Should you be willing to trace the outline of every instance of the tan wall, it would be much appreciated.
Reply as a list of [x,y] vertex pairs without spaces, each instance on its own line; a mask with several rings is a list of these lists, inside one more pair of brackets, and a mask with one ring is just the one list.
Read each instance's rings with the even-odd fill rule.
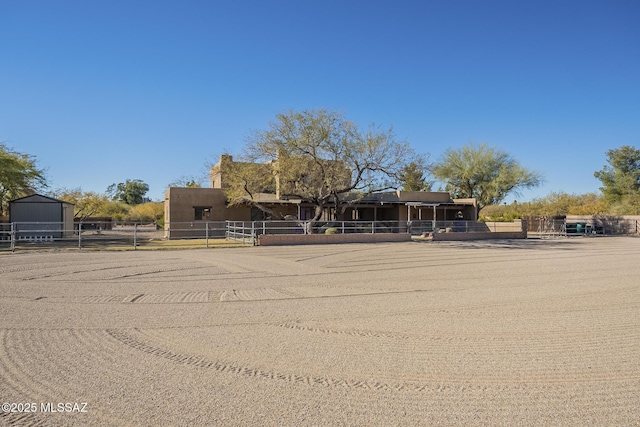
[[484,223],[489,231],[494,232],[511,232],[522,231],[522,224],[521,220],[516,220],[512,222],[486,222]]
[[521,231],[519,232],[485,232],[463,233],[433,233],[433,241],[452,241],[475,240],[502,239],[527,239],[527,231]]
[[224,154],[220,156],[219,162],[212,166],[210,170],[210,188],[223,188],[222,173],[223,168],[228,164],[233,162],[232,156]]
[[451,195],[447,192],[434,192],[412,191],[402,191],[398,190],[397,192],[399,200],[403,202],[417,202],[440,203],[446,203],[451,202]]
[[[228,220],[251,221],[251,211],[249,207],[239,207],[227,208],[226,203],[226,198],[222,189],[212,188],[184,188],[172,187],[165,192],[165,236],[169,238],[182,237],[195,237],[201,235],[200,230],[204,230],[207,221],[223,221]],[[195,207],[210,207],[209,219],[204,220],[195,220]],[[173,229],[186,228],[181,223],[190,223],[188,228],[195,231],[169,231]]]
[[165,197],[165,222],[175,222],[194,221],[194,207],[211,207],[211,211],[209,220],[213,221],[226,219],[226,199],[224,193],[221,189],[207,188],[182,188],[172,187],[167,190]]
[[258,235],[258,245],[262,246],[285,245],[325,244],[350,243],[394,242],[407,241],[411,240],[410,234],[404,233],[382,233],[378,234],[322,234],[298,235],[282,234],[282,235],[268,234]]
[[[512,222],[499,222],[477,223],[483,227],[476,229],[480,231],[458,232],[432,233],[433,240],[440,241],[482,240],[491,239],[527,239],[527,221],[523,220],[515,220]],[[481,230],[486,229],[486,231]]]

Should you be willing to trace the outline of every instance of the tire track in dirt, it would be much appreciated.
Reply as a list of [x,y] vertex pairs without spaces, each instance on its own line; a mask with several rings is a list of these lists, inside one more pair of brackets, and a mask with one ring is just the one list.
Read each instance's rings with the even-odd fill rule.
[[[351,358],[362,357],[352,348],[360,348],[367,344],[381,354],[399,353],[403,358],[409,354],[414,366],[440,365],[445,366],[449,364],[448,355],[457,355],[471,371],[482,377],[482,364],[499,366],[511,358],[511,367],[504,366],[505,372],[511,369],[520,377],[527,380],[557,382],[569,375],[575,381],[622,381],[640,378],[640,374],[629,374],[637,371],[634,343],[640,339],[640,331],[635,327],[629,327],[622,333],[618,331],[595,335],[590,331],[578,330],[563,334],[542,332],[467,334],[463,332],[452,335],[412,334],[350,329],[335,329],[286,323],[270,325],[299,332],[362,338],[368,340],[372,338],[377,339],[376,344],[354,342],[348,345],[342,341],[325,343],[326,352],[340,352]],[[584,357],[588,354],[614,355],[607,358]],[[501,375],[489,375],[488,378],[496,378]],[[303,342],[308,342],[307,338],[299,338]]]
[[[91,419],[90,423],[86,418],[87,414],[51,413],[39,412],[32,414],[10,414],[6,417],[8,425],[81,425],[121,425],[122,421],[116,413],[109,413],[108,397],[102,396],[108,392],[112,394],[122,392],[118,390],[109,390],[105,384],[125,384],[131,380],[131,372],[135,371],[136,367],[132,359],[125,358],[119,343],[103,330],[65,329],[50,330],[32,329],[30,330],[0,330],[0,391],[5,401],[24,402],[35,402],[40,410],[40,404],[50,402],[55,406],[57,402],[86,402]],[[106,399],[107,404],[98,404]]]
[[[58,272],[59,273],[49,272],[41,272],[37,274],[26,275],[17,279],[27,281],[35,280],[66,281],[71,280],[80,281],[89,279],[92,281],[110,281],[140,277],[149,277],[153,278],[156,275],[164,275],[168,273],[183,273],[187,271],[191,272],[198,269],[203,269],[206,267],[196,266],[191,267],[167,268],[151,267],[147,269],[142,269],[138,268],[132,271],[124,271],[118,274],[113,274],[114,270],[127,270],[133,268],[130,266],[118,266],[116,267],[94,268],[88,269]],[[225,273],[226,271],[221,270],[217,271],[209,271],[208,274],[216,274]],[[109,272],[110,274],[95,275],[100,272],[101,273]]]
[[[40,404],[47,402],[60,402],[65,389],[54,380],[48,379],[43,373],[57,372],[57,359],[49,358],[41,364],[40,370],[36,370],[28,362],[36,356],[51,350],[46,343],[52,344],[42,336],[37,336],[39,331],[32,331],[31,340],[26,339],[24,331],[16,336],[15,331],[3,332],[2,343],[2,351],[0,355],[0,376],[3,384],[0,388],[5,400],[9,398],[15,402],[31,402],[36,403],[39,412],[18,414],[14,413],[4,414],[8,425],[24,426],[45,426],[62,424],[60,414],[53,414],[40,412]],[[63,424],[76,425],[75,423],[68,422]],[[33,336],[34,332],[37,337]]]
[[314,327],[309,327],[291,323],[280,323],[278,324],[272,324],[272,326],[294,330],[326,334],[337,335],[342,335],[358,337],[377,338],[384,338],[402,340],[406,340],[412,338],[411,336],[405,334],[381,332],[358,330],[347,330],[349,329],[342,330]]
[[258,301],[275,300],[299,298],[301,297],[299,295],[281,288],[267,287],[269,288],[239,289],[225,290],[220,296],[220,302]]
[[130,303],[141,304],[154,304],[209,303],[218,301],[220,292],[206,291],[195,291],[193,292],[179,292],[155,294],[146,293],[142,294],[114,295],[71,296],[47,297],[38,297],[31,300],[37,300],[42,303],[61,304],[126,304]]
[[[602,344],[610,341],[623,342],[633,342],[633,340],[640,339],[640,332],[634,323],[614,331],[607,329],[607,336],[594,336],[593,331],[574,331],[568,337],[567,333],[560,335],[555,331],[530,331],[525,335],[520,332],[511,332],[497,331],[491,334],[486,333],[478,334],[467,333],[451,335],[433,335],[400,333],[353,329],[336,329],[307,326],[291,323],[275,323],[270,326],[303,332],[371,338],[382,338],[392,340],[409,340],[419,342],[425,341],[432,343],[458,343],[462,346],[472,342],[481,343],[515,342],[523,346],[530,346],[533,340],[539,340],[544,339],[545,344],[549,349],[556,346],[563,348],[567,346],[567,339],[578,342],[582,345],[589,345]],[[626,332],[614,334],[611,332],[622,332]]]
[[[181,395],[199,406],[168,418],[171,424],[225,410],[241,424],[264,409],[283,414],[303,395],[309,403],[307,420],[319,422],[328,410],[379,411],[375,418],[359,417],[360,424],[431,425],[637,425],[640,389],[640,361],[638,357],[640,295],[637,284],[637,241],[621,245],[628,250],[593,250],[588,244],[528,251],[489,249],[499,254],[493,260],[471,248],[423,244],[421,254],[402,264],[418,245],[393,245],[391,259],[384,258],[388,248],[377,246],[350,259],[351,246],[332,256],[333,248],[279,249],[264,252],[263,266],[272,255],[284,258],[307,257],[291,275],[268,266],[268,271],[215,275],[216,268],[183,271],[178,266],[194,254],[175,259],[174,271],[111,280],[103,277],[162,269],[163,253],[144,255],[161,261],[138,269],[139,258],[109,254],[86,258],[115,267],[114,257],[131,269],[97,272],[86,287],[80,285],[90,272],[24,282],[19,277],[39,274],[41,255],[17,256],[11,259],[31,263],[29,273],[9,273],[0,302],[12,315],[12,329],[0,327],[0,395],[46,401],[68,397],[73,390],[95,400],[95,423],[28,417],[0,417],[0,425],[150,425],[158,405]],[[463,251],[488,262],[480,269],[481,263],[461,265],[459,276],[469,276],[469,282],[457,281],[458,269],[441,267],[433,280],[425,274],[441,252],[449,265],[465,258]],[[245,303],[196,308],[206,315],[181,325],[180,319],[197,307],[179,304],[218,304],[226,291],[237,290]],[[404,292],[319,300],[299,296],[354,293],[372,278],[372,290],[399,290]],[[71,321],[56,329],[55,320],[87,317],[99,308],[106,320],[84,330]],[[129,405],[132,390],[139,390],[144,403],[118,416],[116,405]],[[366,273],[376,257],[380,266],[405,266],[409,272]],[[114,307],[44,307],[40,304],[67,304],[75,298],[88,304],[110,304]],[[494,286],[490,273],[499,270],[498,258],[513,267]],[[113,324],[106,316],[150,313],[149,319],[136,318]],[[319,250],[328,266],[303,271]],[[166,314],[179,320],[165,327],[153,319]],[[211,408],[212,390],[230,392]],[[358,275],[342,277],[340,258]],[[607,259],[607,268],[597,269],[600,255]],[[84,255],[65,267],[76,270]],[[135,307],[141,304],[171,304],[164,307]],[[324,286],[318,277],[324,267],[327,277]],[[209,259],[212,253],[201,251],[195,255]],[[407,293],[414,286],[423,288],[421,293]],[[47,315],[29,316],[38,309]],[[265,423],[277,424],[274,416]]]
[[598,383],[607,383],[610,388],[619,383],[622,391],[627,392],[626,383],[640,381],[640,374],[621,375],[610,372],[590,373],[583,376],[577,376],[571,373],[557,372],[550,374],[519,372],[515,375],[507,375],[501,374],[477,376],[467,376],[463,374],[454,374],[443,376],[431,376],[410,381],[400,381],[365,378],[343,378],[287,372],[281,372],[228,361],[214,360],[201,355],[173,350],[149,340],[148,335],[142,338],[137,335],[138,329],[124,330],[108,329],[107,333],[122,343],[139,351],[183,365],[229,373],[239,376],[283,381],[314,386],[319,385],[327,387],[388,391],[422,392],[455,387],[451,384],[462,385],[467,388],[481,388],[486,390],[493,388],[518,388],[528,384],[547,385]]
[[199,368],[212,369],[219,372],[239,375],[244,377],[275,380],[311,386],[338,387],[343,388],[356,388],[368,390],[395,391],[428,391],[435,386],[415,384],[395,384],[372,380],[352,379],[339,379],[328,377],[271,371],[228,362],[209,360],[203,356],[171,351],[136,338],[132,334],[119,330],[106,330],[110,335],[124,344],[142,352],[181,364]]

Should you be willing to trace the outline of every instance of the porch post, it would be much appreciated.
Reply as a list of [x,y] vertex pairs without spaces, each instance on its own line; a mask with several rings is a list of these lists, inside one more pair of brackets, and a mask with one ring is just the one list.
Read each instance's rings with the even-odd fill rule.
[[433,229],[434,233],[436,229],[436,223],[437,207],[435,204],[433,207]]

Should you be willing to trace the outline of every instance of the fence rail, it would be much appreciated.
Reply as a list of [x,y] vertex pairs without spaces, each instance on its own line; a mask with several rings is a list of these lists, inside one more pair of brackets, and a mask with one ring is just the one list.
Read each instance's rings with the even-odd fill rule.
[[632,218],[606,217],[594,217],[590,218],[578,217],[570,218],[537,217],[528,219],[528,234],[541,237],[558,237],[582,235],[636,235],[640,234],[640,220]]
[[63,248],[88,248],[114,246],[130,246],[135,249],[141,241],[157,238],[162,238],[162,232],[157,230],[156,224],[132,223],[125,223],[115,224],[111,222],[100,224],[94,222],[85,229],[83,223],[74,223],[70,229],[68,224],[60,222],[16,222],[7,224],[0,224],[0,249],[34,249],[50,247]]
[[[107,248],[136,249],[182,247],[208,247],[215,241],[218,245],[222,239],[243,244],[255,244],[260,234],[306,234],[315,233],[337,234],[360,233],[408,233],[415,235],[444,232],[462,232],[466,233],[508,231],[520,231],[521,223],[487,223],[457,220],[449,221],[416,220],[412,221],[330,221],[312,223],[307,221],[290,220],[286,221],[201,221],[165,223],[163,228],[153,223],[126,223],[106,222],[76,223],[71,227],[62,223],[0,223],[0,250],[56,248],[98,249]],[[540,218],[528,221],[528,235],[543,237],[556,237],[578,235],[638,234],[640,230],[639,220],[621,222],[574,221]]]

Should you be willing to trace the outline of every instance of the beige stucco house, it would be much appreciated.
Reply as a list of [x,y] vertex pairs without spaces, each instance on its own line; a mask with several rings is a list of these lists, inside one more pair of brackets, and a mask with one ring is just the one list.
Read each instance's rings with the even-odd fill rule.
[[[443,221],[461,218],[476,221],[478,213],[476,199],[452,199],[448,192],[397,191],[373,193],[364,197],[353,198],[344,212],[337,213],[334,206],[327,207],[321,220],[326,221],[344,220],[379,221],[425,221],[432,220]],[[208,227],[208,223],[227,220],[238,221],[257,221],[268,220],[263,211],[249,205],[229,207],[224,191],[225,181],[224,162],[234,162],[230,156],[222,156],[220,162],[212,167],[210,177],[211,188],[191,188],[171,187],[165,193],[165,234],[167,238],[179,238],[203,236],[202,230]],[[281,197],[276,185],[273,192],[256,194],[254,198],[283,217],[300,220],[307,220],[313,217],[314,205],[303,200]]]

